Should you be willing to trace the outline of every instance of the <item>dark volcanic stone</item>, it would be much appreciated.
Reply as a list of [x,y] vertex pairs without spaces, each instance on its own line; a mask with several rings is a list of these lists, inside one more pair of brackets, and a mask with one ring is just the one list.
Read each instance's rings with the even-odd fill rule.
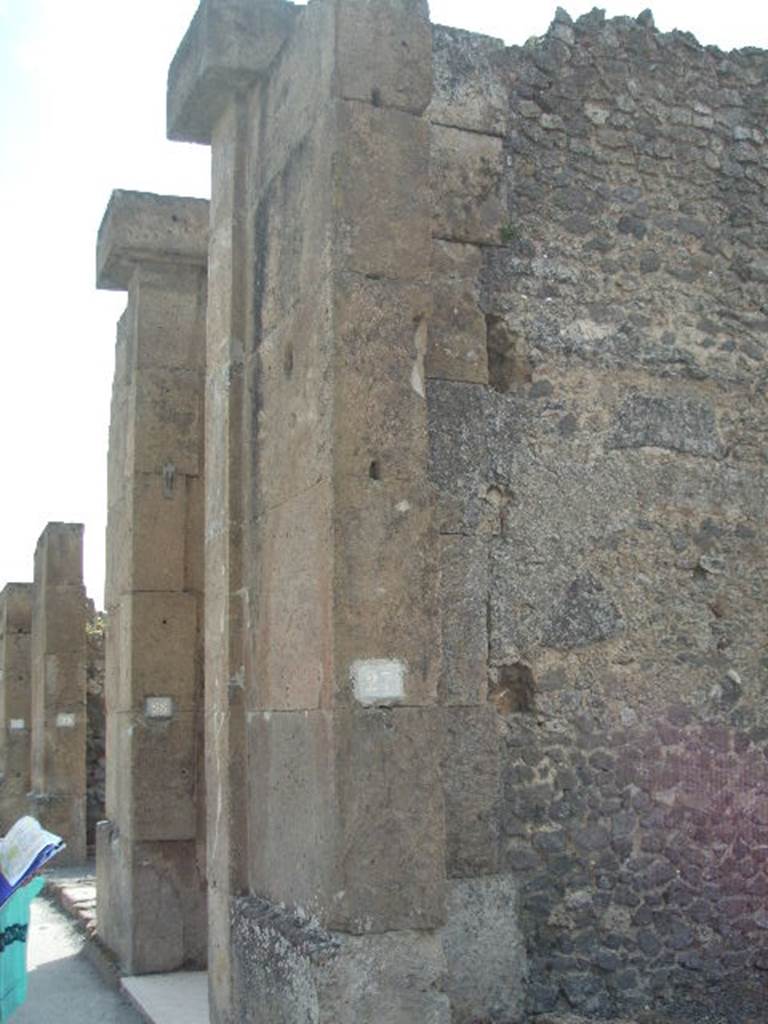
[[607,639],[616,635],[622,631],[624,624],[619,610],[598,580],[589,572],[572,582],[554,611],[543,637],[544,644],[552,647],[567,648],[584,645]]

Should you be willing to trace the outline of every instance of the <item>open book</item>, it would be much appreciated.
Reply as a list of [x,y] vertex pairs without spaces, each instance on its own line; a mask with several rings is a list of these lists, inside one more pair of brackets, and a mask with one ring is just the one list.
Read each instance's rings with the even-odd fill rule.
[[43,829],[37,820],[28,815],[19,819],[4,837],[0,838],[0,906],[2,906],[18,887],[22,885],[65,846],[62,838]]

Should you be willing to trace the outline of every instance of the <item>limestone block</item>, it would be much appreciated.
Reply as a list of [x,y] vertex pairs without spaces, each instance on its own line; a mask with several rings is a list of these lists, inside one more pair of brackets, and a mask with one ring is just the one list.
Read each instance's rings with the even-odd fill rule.
[[205,896],[203,882],[196,863],[194,845],[189,842],[134,843],[128,840],[110,820],[97,825],[97,916],[99,937],[116,956],[123,972],[132,975],[205,967]]
[[444,831],[442,802],[438,778],[436,722],[427,709],[398,708],[329,712],[250,713],[248,738],[251,788],[251,885],[255,890],[316,912],[322,922],[356,933],[433,927],[443,921]]
[[262,340],[257,352],[247,364],[248,400],[253,411],[251,418],[258,417],[258,450],[252,450],[253,472],[258,488],[256,514],[300,495],[331,475],[333,406],[332,373],[334,338],[330,279],[326,278],[317,291],[308,290],[299,306],[285,318],[283,324]]
[[610,446],[614,448],[639,448],[651,446],[694,455],[723,458],[724,448],[719,435],[713,405],[708,401],[685,395],[646,395],[634,392],[626,397],[616,415]]
[[332,520],[330,483],[321,479],[314,487],[265,511],[255,528],[258,533],[258,557],[250,563],[257,577],[254,581],[254,627],[248,632],[253,646],[251,666],[258,706],[266,709],[289,710],[319,708],[333,699],[332,596]]
[[392,107],[415,114],[423,113],[432,95],[432,43],[427,0],[389,0],[372,3],[361,0],[339,0],[336,4],[336,48],[337,88],[340,96],[383,107]]
[[118,827],[110,820],[102,820],[96,824],[96,868],[97,932],[101,941],[112,953],[120,965],[125,965],[130,957],[130,937],[133,921],[133,913],[129,874],[124,868],[126,849]]
[[480,306],[479,292],[482,255],[480,247],[434,240],[432,263],[433,303],[429,326],[429,340],[426,362],[427,377],[487,384],[488,380],[486,333],[486,320]]
[[232,96],[265,73],[288,36],[297,11],[292,5],[279,0],[264,0],[256,4],[249,0],[204,0],[198,9],[169,68],[167,102],[167,131],[169,139],[210,144],[214,126]]
[[334,375],[334,413],[336,429],[333,441],[335,463],[341,473],[358,478],[410,481],[425,460],[427,447],[424,363],[431,296],[426,288],[406,283],[362,279],[359,275],[341,274],[335,278],[334,316],[337,340]]
[[[203,199],[158,195],[133,191],[115,190],[112,194],[99,229],[97,244],[97,286],[104,289],[127,290],[137,264],[156,261],[179,265],[204,266],[207,252],[208,201]],[[177,281],[185,276],[182,270],[174,270],[170,275]]]
[[428,386],[429,437],[430,446],[429,477],[438,490],[438,518],[440,532],[473,534],[480,531],[489,512],[486,498],[490,476],[490,455],[487,441],[486,418],[487,402],[486,389],[478,385],[431,380]]
[[120,711],[132,710],[143,714],[145,698],[151,696],[167,696],[173,698],[175,710],[192,710],[198,697],[196,674],[197,634],[197,597],[191,594],[162,592],[135,592],[122,598],[119,624],[122,636],[120,657],[121,673],[118,701]]
[[518,894],[516,881],[509,876],[454,880],[448,886],[448,921],[441,934],[446,961],[445,990],[451,1005],[451,1020],[457,1024],[471,1024],[475,1021],[487,1019],[507,1024],[523,1020],[527,973],[526,950],[518,919]]
[[449,877],[471,877],[494,873],[498,863],[501,762],[501,720],[493,707],[486,704],[476,707],[445,708],[441,710],[444,731],[442,741],[441,778],[444,791],[447,841],[446,862]]
[[[136,310],[135,368],[204,369],[205,353],[206,274],[204,262],[197,264],[172,263],[165,266],[153,264],[141,265],[131,280],[129,298]],[[207,231],[201,236],[205,247],[201,259],[207,259]]]
[[[250,171],[244,184],[249,209],[254,209],[266,185],[285,170],[288,174],[295,159],[302,160],[302,150],[309,141],[317,142],[316,127],[324,130],[323,148],[331,152],[334,146],[334,130],[325,127],[328,117],[333,117],[337,70],[335,55],[335,41],[337,32],[336,1],[305,5],[266,77],[255,83],[247,98],[247,118],[248,122],[247,157]],[[320,204],[325,205],[331,194],[322,195],[324,188],[316,178]]]
[[34,584],[28,583],[7,583],[0,593],[0,636],[18,633],[29,633],[31,629],[32,612],[34,593]]
[[86,862],[86,805],[85,796],[75,796],[71,794],[41,793],[33,791],[28,796],[26,813],[38,819],[45,829],[65,838],[66,846],[56,857],[57,867],[77,866],[81,868]]
[[432,29],[434,90],[427,116],[433,123],[485,133],[504,136],[507,126],[509,99],[504,74],[505,46],[503,40],[436,24]]
[[162,474],[164,467],[172,466],[177,474],[199,476],[202,470],[201,445],[202,415],[202,390],[199,375],[195,370],[143,369],[136,372],[133,388],[134,415],[129,430],[127,458],[137,473]]
[[24,719],[29,728],[31,669],[31,646],[29,633],[6,633],[4,637],[0,637],[0,644],[5,644],[4,665],[0,661],[0,669],[4,691],[5,717],[6,724],[10,719]]
[[487,617],[488,589],[488,558],[486,539],[453,535],[440,537],[440,598],[442,633],[442,661],[439,688],[441,704],[465,704],[484,703],[487,692],[488,654]]
[[60,653],[84,651],[85,645],[86,599],[84,589],[80,586],[51,584],[45,587],[43,613],[41,622],[43,642],[47,651]]
[[425,705],[436,701],[439,672],[438,558],[432,493],[420,480],[370,479],[367,474],[361,479],[346,476],[338,481],[335,498],[334,563],[334,654],[336,670],[336,702],[353,702],[352,669],[355,663],[379,659],[395,662],[402,666],[403,703]]
[[438,937],[430,931],[400,931],[391,934],[355,936],[327,931],[293,911],[253,897],[236,901],[233,925],[235,1003],[251,1024],[294,1024],[311,1019],[319,1024],[356,1024],[365,1020],[381,1024],[449,1024],[451,1017],[450,1005],[442,990],[445,961]]
[[38,787],[41,792],[74,798],[85,797],[85,751],[86,721],[84,701],[58,704],[50,711],[46,711],[42,726],[44,787]]
[[[169,472],[151,474],[137,473],[130,482],[129,491],[131,515],[129,520],[127,562],[123,591],[182,591],[185,585],[187,549],[195,547],[192,537],[187,535],[188,497],[188,481],[199,479]],[[199,535],[199,546],[202,547],[202,529]]]
[[35,553],[35,582],[40,588],[52,585],[82,585],[82,549],[84,528],[82,524],[66,523],[48,523],[38,541]]
[[433,211],[433,233],[437,238],[480,244],[500,244],[501,232],[508,219],[503,171],[504,167],[502,141],[499,137],[434,125],[431,129],[431,180]]
[[151,720],[140,714],[122,711],[117,714],[117,733],[118,755],[115,770],[125,774],[129,784],[125,785],[123,794],[118,793],[118,820],[122,833],[132,840],[194,840],[196,833],[196,804],[195,800],[197,741],[195,715],[189,712],[177,712],[170,720]]
[[[276,328],[285,328],[288,318],[310,308],[321,323],[330,303],[324,296],[331,262],[334,236],[331,227],[336,122],[333,107],[327,106],[318,112],[316,120],[294,149],[283,154],[283,162],[274,169],[266,184],[256,175],[249,179],[254,195],[249,200],[253,209],[251,218],[255,267],[255,282],[252,316],[256,340],[263,343]],[[256,134],[253,144],[260,149],[254,157],[261,165],[263,143]],[[316,296],[316,305],[310,305],[309,296]]]
[[335,229],[341,268],[359,273],[404,281],[428,281],[431,250],[429,175],[430,144],[428,122],[399,111],[340,101],[337,107],[337,159],[335,167]]
[[86,667],[85,646],[83,642],[80,651],[64,651],[44,656],[45,686],[45,704],[47,709],[58,709],[76,705],[84,705],[86,698]]

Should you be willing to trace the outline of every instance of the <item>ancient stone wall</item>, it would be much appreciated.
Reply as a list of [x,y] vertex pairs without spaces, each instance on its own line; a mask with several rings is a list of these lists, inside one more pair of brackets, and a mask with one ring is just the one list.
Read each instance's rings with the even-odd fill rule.
[[88,848],[94,848],[96,823],[104,818],[106,793],[106,716],[105,693],[105,642],[106,616],[96,611],[93,602],[89,601],[86,628],[86,682],[87,704],[86,759],[86,832]]
[[[766,54],[701,48],[687,33],[656,33],[649,15],[605,21],[598,11],[574,23],[560,11],[547,37],[515,49],[452,30],[435,29],[435,97],[433,101],[434,305],[428,356],[431,476],[439,492],[443,610],[442,699],[474,710],[475,727],[462,729],[463,757],[445,770],[449,871],[454,877],[500,873],[520,886],[520,918],[529,956],[528,1012],[576,1009],[599,1017],[646,1007],[693,1020],[703,1008],[735,1023],[760,1012],[768,974],[768,754],[764,511],[766,492],[766,183]],[[487,700],[496,720],[481,727],[480,707]]]

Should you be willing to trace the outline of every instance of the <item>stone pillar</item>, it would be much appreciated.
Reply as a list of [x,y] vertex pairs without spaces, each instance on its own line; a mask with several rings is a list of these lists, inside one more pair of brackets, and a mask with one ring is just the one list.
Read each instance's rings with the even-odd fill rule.
[[118,191],[113,193],[98,235],[97,286],[128,291],[128,307],[118,326],[109,455],[107,553],[108,634],[106,659],[107,749],[107,818],[97,829],[98,925],[101,938],[115,952],[124,971],[134,974],[174,970],[186,965],[204,966],[206,944],[204,806],[202,791],[202,636],[203,392],[208,202],[201,200]]
[[428,476],[424,366],[430,298],[429,130],[423,114],[431,98],[431,31],[425,5],[417,2],[322,0],[300,9],[278,2],[207,1],[201,5],[170,69],[169,133],[172,138],[213,144],[213,178],[209,263],[206,562],[209,757],[208,764],[212,1015],[216,1022],[297,1020],[445,1022],[450,1008],[439,986],[445,963],[438,930],[444,921],[445,837],[439,769],[437,546]]
[[0,773],[2,780],[0,787],[0,832],[5,833],[15,820],[27,812],[27,795],[30,788],[31,641],[31,631],[34,585],[30,583],[8,583],[0,594]]
[[83,528],[81,524],[49,523],[38,540],[34,563],[34,599],[31,634],[32,664],[31,789],[29,811],[47,828],[63,836],[68,846],[57,858],[58,866],[83,864],[86,858],[85,788],[86,776],[86,597],[83,582]]

